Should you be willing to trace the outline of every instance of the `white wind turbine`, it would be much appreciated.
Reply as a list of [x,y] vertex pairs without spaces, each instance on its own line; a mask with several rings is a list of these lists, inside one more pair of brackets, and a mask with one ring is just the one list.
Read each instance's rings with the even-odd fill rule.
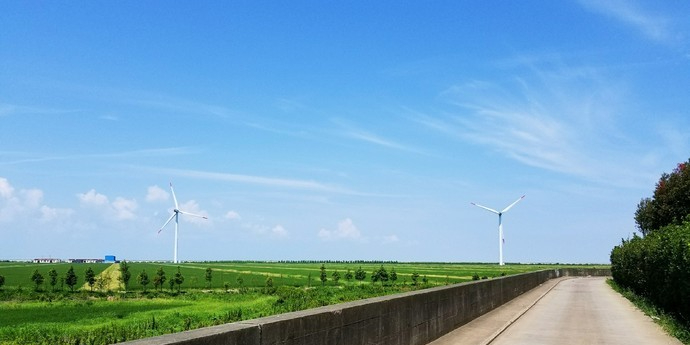
[[498,230],[499,228],[499,265],[504,265],[503,256],[503,244],[504,240],[503,233],[502,218],[502,214],[506,212],[525,197],[525,194],[518,199],[514,202],[501,211],[500,212],[496,210],[480,205],[474,203],[470,203],[473,205],[494,213],[498,215],[499,225]]
[[169,223],[175,218],[174,254],[173,262],[178,263],[177,255],[178,249],[178,242],[179,214],[182,214],[190,216],[197,217],[205,219],[209,219],[207,217],[190,213],[179,209],[178,202],[175,195],[172,183],[170,183],[170,187],[172,194],[175,206],[173,213],[158,231],[159,234],[165,227]]

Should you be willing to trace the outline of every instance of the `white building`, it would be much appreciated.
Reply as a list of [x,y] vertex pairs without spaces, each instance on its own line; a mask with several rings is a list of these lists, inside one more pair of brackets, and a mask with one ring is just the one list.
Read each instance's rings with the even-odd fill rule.
[[59,263],[63,261],[61,259],[53,258],[35,258],[37,259],[33,259],[33,263]]

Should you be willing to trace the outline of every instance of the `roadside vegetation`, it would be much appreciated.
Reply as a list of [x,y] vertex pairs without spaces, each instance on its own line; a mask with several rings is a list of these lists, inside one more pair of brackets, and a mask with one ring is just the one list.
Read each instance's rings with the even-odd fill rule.
[[673,334],[689,345],[690,321],[690,161],[678,164],[671,174],[664,173],[656,185],[652,198],[642,199],[635,214],[635,220],[642,237],[635,234],[632,238],[622,240],[621,244],[613,248],[611,255],[611,265],[612,275],[616,285],[626,296],[646,306],[647,310],[652,310],[663,318],[665,324],[673,324]]
[[118,264],[54,264],[0,263],[0,274],[4,283],[0,288],[0,344],[107,344],[311,308],[360,299],[473,280],[485,279],[555,267],[547,265],[514,265],[419,263],[363,262],[215,262],[175,264],[122,262]]
[[606,281],[613,289],[629,300],[646,315],[653,319],[655,323],[659,324],[667,333],[681,341],[683,344],[690,345],[690,327],[683,323],[679,319],[659,308],[650,300],[637,294],[630,289],[623,288],[616,283],[612,278]]

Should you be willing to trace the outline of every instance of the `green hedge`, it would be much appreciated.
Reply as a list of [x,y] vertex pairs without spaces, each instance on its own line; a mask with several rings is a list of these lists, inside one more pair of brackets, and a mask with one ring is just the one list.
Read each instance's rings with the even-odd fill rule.
[[679,317],[686,323],[690,322],[690,221],[680,225],[671,225],[652,232],[644,237],[635,236],[631,239],[622,241],[621,245],[614,247],[611,253],[612,275],[617,284],[649,299],[659,307]]

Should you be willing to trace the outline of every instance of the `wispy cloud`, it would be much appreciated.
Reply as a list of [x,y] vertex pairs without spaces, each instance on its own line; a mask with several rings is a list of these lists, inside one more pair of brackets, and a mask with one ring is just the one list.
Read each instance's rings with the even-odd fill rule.
[[353,125],[341,120],[336,119],[332,121],[343,129],[341,135],[354,139],[386,148],[396,150],[419,154],[427,155],[428,153],[418,148],[398,142],[396,141],[368,131],[360,129]]
[[82,110],[71,109],[67,109],[49,108],[36,106],[0,103],[0,117],[4,116],[17,115],[60,115],[74,113],[78,113]]
[[347,194],[358,194],[347,189],[335,186],[307,180],[290,179],[259,176],[238,174],[205,171],[177,169],[155,168],[143,168],[147,170],[171,175],[213,180],[267,186],[317,191]]
[[[625,104],[631,102],[624,87],[613,80],[608,79],[594,68],[570,67],[559,64],[526,65],[521,69],[508,71],[516,77],[501,82],[471,81],[453,86],[444,91],[440,97],[456,107],[439,115],[413,115],[414,120],[430,129],[470,142],[487,147],[508,157],[527,165],[570,175],[596,182],[628,186],[638,185],[641,181],[648,182],[649,175],[642,169],[630,168],[640,155],[630,148],[635,141],[623,135],[619,129],[622,122],[630,120],[621,117]],[[628,166],[624,173],[620,166]]]
[[189,147],[172,147],[168,148],[161,148],[145,149],[128,151],[70,155],[42,155],[34,153],[20,153],[16,152],[6,153],[0,152],[0,158],[4,155],[10,155],[14,157],[19,156],[29,157],[4,161],[0,161],[0,165],[9,165],[27,163],[35,163],[49,161],[79,160],[88,159],[100,159],[123,158],[152,157],[161,157],[183,155],[197,152],[196,149]]
[[672,31],[670,20],[658,14],[654,14],[649,11],[642,8],[634,1],[620,0],[601,1],[595,0],[579,0],[580,4],[585,8],[591,11],[608,16],[625,24],[630,26],[648,38],[655,41],[663,43],[669,43],[676,39]]

